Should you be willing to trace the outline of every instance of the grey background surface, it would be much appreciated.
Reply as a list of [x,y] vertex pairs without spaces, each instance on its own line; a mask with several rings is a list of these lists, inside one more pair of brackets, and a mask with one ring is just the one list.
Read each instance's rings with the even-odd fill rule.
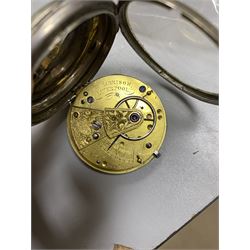
[[115,243],[123,244],[131,247],[145,249],[154,248],[185,223],[215,198],[218,194],[218,107],[198,101],[173,88],[161,78],[138,56],[119,31],[116,37],[114,44],[107,58],[95,78],[111,74],[126,74],[137,78],[152,86],[160,97],[167,111],[168,127],[167,135],[161,150],[162,156],[136,172],[119,176],[108,175],[96,172],[85,166],[74,153],[68,141],[66,127],[66,119],[67,109],[63,110],[47,121],[32,128],[32,228],[33,248],[101,248],[111,249]]

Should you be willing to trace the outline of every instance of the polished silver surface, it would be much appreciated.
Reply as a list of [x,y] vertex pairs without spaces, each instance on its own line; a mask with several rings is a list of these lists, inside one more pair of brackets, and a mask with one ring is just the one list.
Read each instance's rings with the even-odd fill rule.
[[116,16],[116,6],[111,2],[97,2],[76,0],[73,5],[71,1],[54,1],[48,4],[33,16],[32,21],[32,71],[33,75],[32,118],[32,122],[35,124],[49,118],[53,114],[59,109],[63,107],[80,86],[86,84],[94,76],[105,59],[112,45],[118,26]]

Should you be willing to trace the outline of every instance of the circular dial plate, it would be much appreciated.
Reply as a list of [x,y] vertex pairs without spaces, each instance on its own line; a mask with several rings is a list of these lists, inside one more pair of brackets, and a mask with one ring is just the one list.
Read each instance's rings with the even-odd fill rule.
[[86,163],[93,168],[100,171],[113,174],[120,174],[130,172],[142,167],[155,157],[159,157],[159,150],[165,136],[167,127],[166,114],[163,106],[157,94],[146,84],[132,77],[120,75],[111,75],[96,80],[87,86],[81,89],[77,95],[69,110],[67,120],[69,140],[76,154]]

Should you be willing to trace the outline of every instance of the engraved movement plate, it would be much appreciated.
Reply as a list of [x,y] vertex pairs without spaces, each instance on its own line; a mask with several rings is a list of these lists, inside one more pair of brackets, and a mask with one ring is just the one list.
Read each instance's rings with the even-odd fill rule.
[[74,150],[81,160],[93,168],[100,171],[113,174],[117,174],[128,173],[144,166],[151,160],[160,156],[159,150],[166,134],[167,123],[165,110],[157,94],[146,84],[132,77],[120,75],[111,75],[96,80],[87,86],[81,89],[69,110],[67,120],[69,140]]

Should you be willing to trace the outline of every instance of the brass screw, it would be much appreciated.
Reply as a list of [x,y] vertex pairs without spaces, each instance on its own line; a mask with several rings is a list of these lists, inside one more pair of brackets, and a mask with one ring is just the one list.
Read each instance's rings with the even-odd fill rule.
[[95,133],[92,135],[93,139],[98,139],[99,138],[99,134],[97,133]]
[[150,142],[146,144],[146,148],[148,148],[148,149],[152,147],[152,144]]
[[76,119],[78,117],[78,113],[76,112],[74,112],[73,115]]
[[137,156],[137,161],[138,163],[142,163],[142,160],[138,154]]

